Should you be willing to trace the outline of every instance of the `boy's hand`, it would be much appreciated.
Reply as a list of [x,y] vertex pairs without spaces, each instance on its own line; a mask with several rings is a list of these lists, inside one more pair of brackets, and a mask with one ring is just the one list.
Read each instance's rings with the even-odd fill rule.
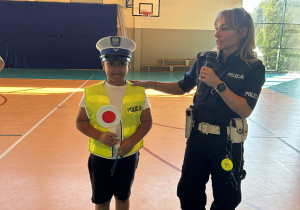
[[120,142],[120,146],[118,150],[118,153],[116,153],[120,156],[125,156],[127,154],[133,149],[134,145],[132,145],[131,141],[128,139],[125,141]]
[[108,132],[101,132],[99,136],[99,138],[97,138],[97,140],[107,146],[112,147],[118,144],[119,142],[119,140],[116,134]]

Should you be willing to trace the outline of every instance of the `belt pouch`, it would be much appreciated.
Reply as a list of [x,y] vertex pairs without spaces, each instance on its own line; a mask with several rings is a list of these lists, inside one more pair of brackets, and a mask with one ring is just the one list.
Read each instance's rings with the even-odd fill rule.
[[247,120],[245,119],[238,118],[234,118],[230,120],[230,139],[232,143],[240,143],[245,141],[247,137],[248,131],[248,127]]

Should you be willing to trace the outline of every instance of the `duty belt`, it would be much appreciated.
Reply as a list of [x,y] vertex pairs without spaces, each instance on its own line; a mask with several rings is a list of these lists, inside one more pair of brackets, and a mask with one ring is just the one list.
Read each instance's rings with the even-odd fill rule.
[[[205,135],[212,134],[219,135],[221,134],[221,130],[219,125],[213,125],[205,122],[201,122],[200,124],[199,122],[198,129],[202,134],[207,134]],[[228,125],[226,128],[226,134],[230,134],[230,128]]]

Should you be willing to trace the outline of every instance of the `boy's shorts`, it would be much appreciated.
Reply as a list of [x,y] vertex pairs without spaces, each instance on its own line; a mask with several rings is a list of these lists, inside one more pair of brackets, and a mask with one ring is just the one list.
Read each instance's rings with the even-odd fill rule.
[[88,166],[92,188],[92,197],[91,199],[93,203],[98,204],[104,203],[110,200],[114,194],[119,200],[126,200],[130,197],[131,191],[131,187],[133,182],[136,169],[138,165],[139,159],[139,152],[138,152],[128,157],[122,158],[117,160],[115,171],[113,176],[111,176],[111,168],[113,167],[115,160],[107,159],[90,154],[88,162]]

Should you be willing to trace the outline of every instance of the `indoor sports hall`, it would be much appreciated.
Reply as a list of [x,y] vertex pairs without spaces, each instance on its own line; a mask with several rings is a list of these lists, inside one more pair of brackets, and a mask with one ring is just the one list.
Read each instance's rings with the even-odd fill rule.
[[[0,1],[0,55],[5,62],[5,67],[0,73],[0,210],[61,210],[75,209],[80,210],[94,209],[94,205],[91,201],[91,189],[87,163],[89,155],[88,146],[88,138],[76,129],[75,122],[80,102],[85,88],[106,79],[95,44],[102,37],[113,35],[125,36],[134,40],[138,46],[132,57],[132,68],[128,73],[126,80],[150,80],[172,82],[181,80],[192,64],[199,52],[214,49],[214,20],[217,13],[221,10],[249,3],[244,0],[209,1],[199,0],[184,1],[158,0],[70,0],[45,1]],[[245,145],[245,167],[248,176],[242,182],[242,201],[236,210],[300,210],[300,70],[297,66],[300,41],[291,36],[294,44],[288,47],[282,43],[282,50],[289,50],[296,55],[286,59],[290,66],[274,56],[275,68],[270,64],[266,76],[266,81],[255,109],[248,119],[249,132]],[[145,145],[140,151],[140,158],[132,189],[130,210],[180,210],[180,203],[176,194],[177,186],[180,177],[186,143],[185,132],[185,111],[191,103],[196,89],[182,96],[170,95],[150,89],[146,90],[150,101],[153,120],[152,128],[145,138]],[[299,11],[300,6],[297,1],[283,0],[283,5],[287,12],[293,4],[293,13]],[[206,186],[208,210],[213,200],[211,181]],[[115,209],[113,198],[110,209]],[[299,18],[294,23],[299,24]]]

